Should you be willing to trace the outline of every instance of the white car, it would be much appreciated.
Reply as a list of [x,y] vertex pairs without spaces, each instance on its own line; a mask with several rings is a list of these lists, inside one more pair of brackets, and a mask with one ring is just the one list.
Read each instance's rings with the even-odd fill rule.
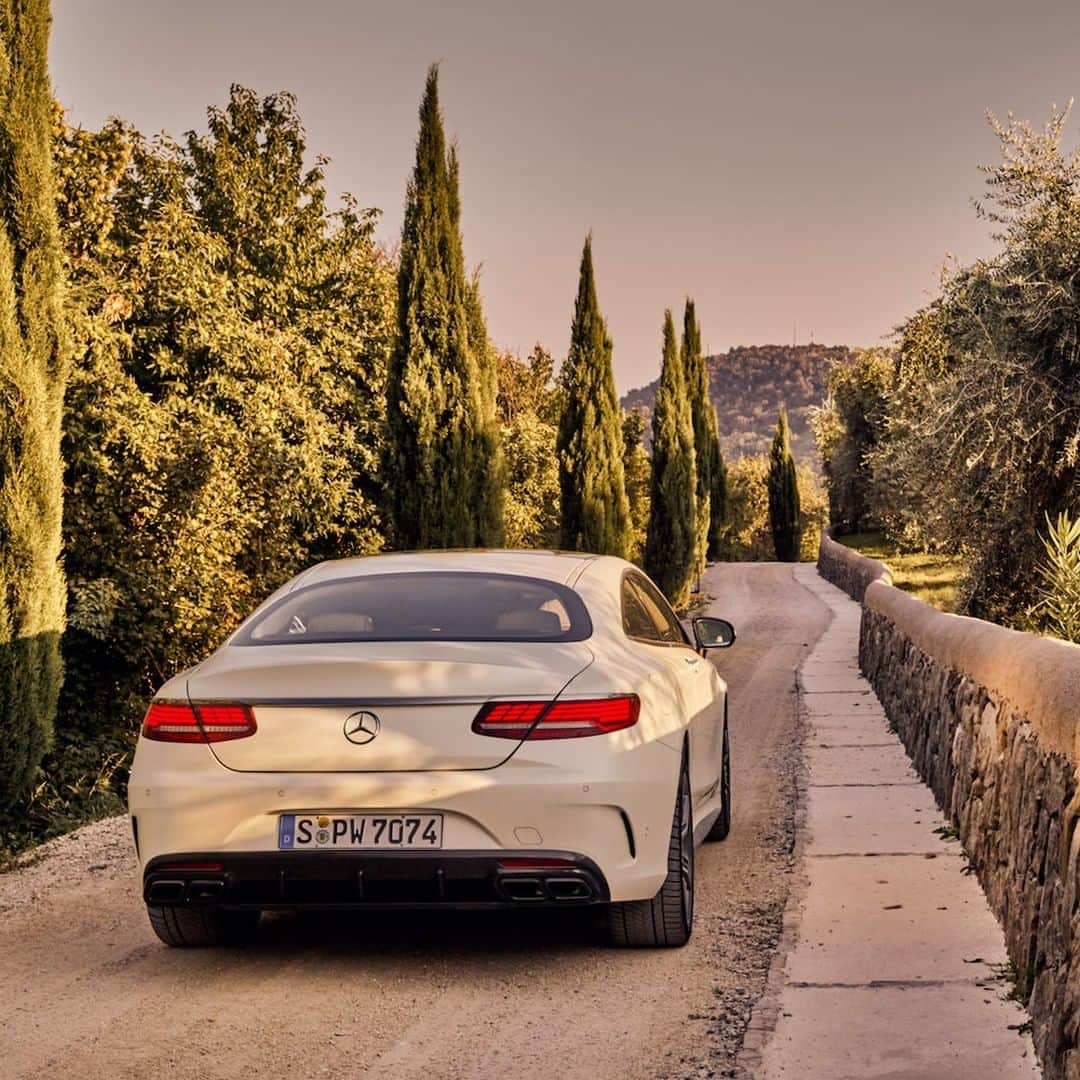
[[618,558],[530,551],[463,551],[391,554],[323,563],[303,572],[270,597],[209,658],[165,683],[149,706],[139,738],[129,784],[129,809],[150,920],[160,939],[175,947],[232,942],[249,935],[263,909],[309,907],[563,907],[603,905],[613,942],[641,947],[685,944],[693,927],[694,843],[727,836],[731,816],[726,687],[704,652],[733,643],[735,630],[722,619],[694,619],[695,647],[660,591],[640,570]]

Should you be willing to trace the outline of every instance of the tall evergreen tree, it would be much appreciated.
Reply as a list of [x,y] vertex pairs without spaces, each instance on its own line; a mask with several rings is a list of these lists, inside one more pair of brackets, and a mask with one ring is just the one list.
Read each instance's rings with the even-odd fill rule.
[[651,479],[651,462],[644,445],[646,422],[643,412],[638,409],[632,409],[624,414],[623,425],[623,453],[624,471],[632,525],[632,540],[629,558],[640,563],[643,556],[649,511],[649,491]]
[[687,297],[684,314],[682,353],[692,417],[697,470],[695,560],[698,574],[704,571],[707,554],[715,547],[713,541],[714,533],[723,523],[726,483],[717,427],[716,411],[710,399],[709,376],[702,350],[700,325],[696,318],[694,301]]
[[395,545],[404,548],[494,546],[502,542],[504,480],[495,410],[495,357],[487,342],[477,284],[466,276],[460,226],[457,154],[447,147],[438,97],[438,70],[431,67],[419,113],[420,126],[413,174],[408,186],[398,274],[398,335],[387,378],[387,445],[384,461],[384,476]]
[[800,519],[801,509],[795,464],[790,447],[790,430],[786,409],[781,407],[777,426],[770,450],[767,481],[770,525],[777,559],[783,562],[794,562],[799,560],[801,533]]
[[612,365],[612,343],[598,305],[590,237],[585,238],[569,352],[560,377],[563,400],[557,442],[559,468],[562,548],[626,557],[631,545],[631,525],[623,462],[622,414],[616,393]]
[[650,493],[650,510],[644,557],[645,568],[677,608],[685,605],[698,568],[698,542],[697,473],[694,444],[693,419],[681,354],[677,344],[671,309],[665,311],[662,368],[653,412],[652,473]]
[[718,436],[712,444],[712,454],[709,466],[710,472],[710,511],[709,536],[707,552],[708,557],[716,559],[720,557],[728,520],[728,492],[727,469],[722,453],[718,432],[715,406],[710,404],[709,408],[712,414],[712,425]]
[[51,152],[54,117],[47,63],[50,17],[48,0],[5,4],[0,22],[0,312],[0,746],[0,807],[10,806],[28,788],[50,742],[62,673],[59,639],[64,624],[65,584],[60,562],[62,497],[61,417],[69,356],[62,313],[63,284]]

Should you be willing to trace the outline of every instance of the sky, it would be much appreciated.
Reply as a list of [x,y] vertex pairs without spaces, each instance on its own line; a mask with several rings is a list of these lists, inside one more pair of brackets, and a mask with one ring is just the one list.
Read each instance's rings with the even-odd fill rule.
[[880,344],[900,320],[930,298],[947,255],[967,262],[993,251],[988,228],[971,210],[984,182],[977,166],[998,159],[985,111],[1011,112],[1038,125],[1080,90],[1080,4],[1073,0],[757,0],[694,2],[464,0],[368,2],[364,0],[55,0],[51,61],[54,88],[73,122],[91,128],[118,114],[146,133],[202,129],[207,105],[225,103],[230,83],[296,93],[311,153],[329,156],[328,187],[382,210],[378,236],[395,244],[415,145],[418,105],[428,64],[438,62],[446,129],[460,144],[464,245],[470,265],[480,266],[489,329],[496,344],[524,355],[539,341],[560,359],[566,352],[582,242],[591,229],[601,307],[608,319],[620,392],[649,381],[658,373],[663,312],[694,296],[708,350],[764,343]]

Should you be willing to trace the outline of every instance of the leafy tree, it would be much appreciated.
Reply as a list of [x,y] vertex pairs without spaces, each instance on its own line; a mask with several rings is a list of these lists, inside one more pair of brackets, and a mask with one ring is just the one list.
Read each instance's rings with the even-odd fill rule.
[[505,353],[498,356],[498,410],[508,480],[505,509],[505,542],[509,547],[544,548],[557,546],[559,529],[558,512],[559,495],[557,454],[555,450],[559,410],[558,391],[552,384],[553,361],[549,353],[538,345],[525,362]]
[[60,449],[62,407],[70,355],[63,315],[64,292],[51,152],[53,113],[47,59],[50,16],[48,0],[29,0],[6,6],[0,30],[0,188],[0,550],[0,809],[8,807],[28,790],[51,741],[57,700],[63,676],[59,642],[64,623],[65,581],[61,566],[62,467]]
[[870,458],[884,434],[889,398],[893,385],[895,360],[889,351],[881,349],[856,350],[850,362],[836,366],[829,374],[829,391],[825,404],[812,414],[811,423],[821,457],[829,495],[831,524],[842,526],[848,532],[860,531],[870,526],[873,506],[873,479]]
[[557,443],[560,488],[561,542],[562,548],[624,557],[630,552],[631,520],[623,467],[622,415],[616,394],[612,366],[612,342],[598,304],[590,237],[585,238],[569,352],[560,374],[562,404]]
[[950,318],[947,304],[940,298],[908,319],[901,330],[883,421],[874,448],[867,453],[866,460],[871,472],[870,500],[873,517],[894,540],[908,550],[960,549],[949,522],[957,510],[953,499],[947,495],[950,486],[940,472],[939,434],[930,423],[929,405],[952,364],[946,327]]
[[413,174],[408,187],[398,274],[397,340],[387,377],[387,441],[384,462],[385,484],[396,546],[409,548],[495,546],[502,542],[504,479],[495,413],[496,380],[493,354],[484,328],[477,280],[466,277],[460,226],[457,153],[447,148],[438,96],[438,70],[430,68],[419,113],[420,127]]
[[623,414],[623,460],[631,523],[631,541],[629,557],[638,563],[642,559],[649,515],[649,490],[651,479],[651,462],[643,444],[646,422],[643,412],[638,409],[631,409]]
[[728,561],[769,561],[776,557],[769,521],[767,480],[769,467],[769,458],[765,453],[738,458],[731,464],[728,475],[728,519],[724,534],[721,557]]
[[799,559],[801,534],[800,499],[795,463],[790,450],[790,432],[786,410],[782,408],[770,451],[767,481],[769,520],[777,560],[784,562],[793,562]]
[[670,309],[664,313],[662,367],[653,416],[652,441],[652,474],[650,492],[650,509],[644,558],[645,568],[665,593],[674,607],[682,608],[688,602],[690,589],[698,568],[698,528],[697,485],[692,416],[681,355],[676,342],[674,323]]
[[[290,97],[260,99],[234,87],[227,110],[211,116],[211,134],[182,146],[165,138],[149,143],[118,122],[97,133],[60,126],[56,148],[58,200],[71,298],[68,315],[76,350],[64,421],[66,564],[71,584],[64,647],[68,676],[59,707],[63,718],[44,799],[92,789],[94,800],[115,799],[136,727],[153,686],[214,648],[251,606],[293,573],[319,558],[377,551],[383,539],[373,498],[380,398],[367,390],[381,387],[393,318],[393,270],[373,241],[373,215],[347,200],[339,214],[326,211],[321,176],[298,170],[303,134]],[[261,259],[254,224],[270,212],[295,226],[274,240],[275,255]],[[249,217],[248,200],[267,199],[264,210]],[[315,221],[305,211],[309,204],[323,207]]]
[[1001,163],[987,167],[987,198],[976,210],[995,229],[996,254],[966,267],[952,267],[943,275],[940,295],[902,326],[896,375],[882,440],[871,455],[877,513],[906,539],[962,556],[969,572],[961,602],[966,613],[1003,621],[1022,620],[1038,597],[1041,523],[1064,512],[1072,516],[1080,496],[1080,379],[1080,297],[1075,286],[1080,259],[1080,151],[1061,149],[1068,114],[1055,113],[1041,131],[1013,118],[991,122],[1003,148]]
[[508,353],[499,353],[497,357],[497,412],[500,424],[504,426],[512,424],[524,414],[535,414],[542,422],[557,427],[562,407],[560,389],[553,380],[554,361],[550,353],[538,343],[524,361]]

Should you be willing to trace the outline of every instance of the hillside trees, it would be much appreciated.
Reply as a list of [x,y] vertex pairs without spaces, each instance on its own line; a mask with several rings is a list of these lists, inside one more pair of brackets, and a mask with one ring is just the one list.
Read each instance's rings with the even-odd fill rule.
[[50,143],[53,117],[47,59],[50,18],[48,0],[30,0],[18,5],[8,5],[0,25],[0,293],[0,741],[0,811],[27,792],[50,743],[62,671],[60,636],[64,625],[65,583],[61,565],[62,468],[60,450],[62,408],[70,354],[63,314],[64,294]]
[[430,68],[419,113],[420,126],[413,174],[408,186],[398,269],[397,337],[388,371],[386,397],[387,423],[384,474],[395,546],[403,548],[497,546],[503,539],[503,469],[495,409],[495,361],[483,323],[478,283],[466,276],[460,226],[457,153],[447,148],[438,96],[438,70]]
[[626,557],[631,545],[631,519],[624,474],[622,415],[616,394],[612,366],[612,343],[598,303],[590,235],[583,247],[568,357],[560,373],[562,403],[557,442],[560,494],[561,542],[562,548]]
[[767,481],[769,521],[774,543],[776,558],[783,562],[793,562],[799,559],[801,532],[801,509],[797,473],[790,446],[790,432],[786,410],[781,409],[770,453]]
[[687,603],[692,583],[698,572],[700,521],[697,502],[698,491],[693,419],[681,352],[677,344],[672,314],[669,308],[664,317],[661,374],[653,413],[650,509],[644,556],[645,569],[661,588],[674,607],[682,607]]
[[[725,352],[706,357],[711,399],[720,417],[719,436],[725,462],[768,452],[780,406],[787,407],[792,436],[792,450],[797,460],[803,460],[815,452],[809,422],[810,415],[826,396],[828,374],[835,365],[850,360],[851,350],[845,346],[798,345],[735,346]],[[646,385],[629,391],[621,398],[624,409],[643,408],[651,413],[658,379]]]

